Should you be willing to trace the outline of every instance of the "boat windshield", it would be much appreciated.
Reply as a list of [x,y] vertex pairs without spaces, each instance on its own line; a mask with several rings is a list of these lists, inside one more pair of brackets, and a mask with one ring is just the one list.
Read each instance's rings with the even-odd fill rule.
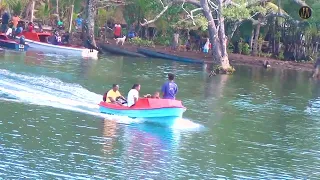
[[44,42],[47,43],[47,37],[48,37],[50,36],[45,34],[43,35],[38,35],[39,37],[40,42]]

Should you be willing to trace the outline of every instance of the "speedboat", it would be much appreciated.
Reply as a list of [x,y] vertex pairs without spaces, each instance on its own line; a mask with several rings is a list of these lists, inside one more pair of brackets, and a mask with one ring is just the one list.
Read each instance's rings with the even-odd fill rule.
[[30,32],[24,31],[18,35],[17,38],[19,38],[23,35],[25,37],[25,41],[28,42],[29,46],[34,49],[44,52],[59,54],[64,54],[72,56],[80,56],[84,58],[90,58],[97,59],[98,57],[98,51],[94,49],[89,49],[81,46],[65,45],[57,45],[51,44],[47,42],[48,37],[51,36],[51,33],[45,32],[41,33],[37,32]]
[[12,49],[20,51],[28,51],[26,50],[30,47],[29,46],[28,44],[21,44],[13,40],[8,37],[7,36],[6,34],[2,33],[0,33],[0,46],[3,47],[10,49]]
[[101,113],[116,115],[122,116],[126,116],[132,118],[164,118],[168,117],[173,118],[177,118],[182,117],[183,113],[187,110],[186,109],[182,104],[182,102],[178,100],[162,99],[144,98],[140,98],[136,103],[135,105],[131,107],[123,106],[117,104],[107,103],[102,101],[99,105],[101,107],[99,108]]

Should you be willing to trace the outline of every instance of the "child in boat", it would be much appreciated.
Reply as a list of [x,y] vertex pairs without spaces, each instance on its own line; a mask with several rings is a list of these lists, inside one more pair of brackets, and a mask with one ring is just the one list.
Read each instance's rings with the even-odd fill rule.
[[143,97],[148,98],[160,99],[160,93],[159,92],[155,92],[154,95],[148,94]]

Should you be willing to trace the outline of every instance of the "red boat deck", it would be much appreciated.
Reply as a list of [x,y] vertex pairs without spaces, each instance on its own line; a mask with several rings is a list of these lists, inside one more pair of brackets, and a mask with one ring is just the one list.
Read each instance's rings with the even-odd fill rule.
[[[47,37],[51,36],[53,34],[46,32],[41,32],[43,33],[35,32],[31,32],[24,31],[18,35],[23,35],[25,38],[33,41],[45,43],[50,44],[47,41]],[[82,46],[68,45],[60,45],[58,46],[70,47],[83,49],[87,49],[86,48]]]
[[10,43],[12,43],[19,44],[17,42],[8,38],[5,33],[0,33],[0,40],[3,41]]
[[182,102],[178,100],[162,99],[143,98],[140,98],[137,102],[133,107],[121,106],[117,104],[107,103],[102,101],[99,105],[106,108],[120,110],[133,110],[150,109],[169,108],[185,108],[182,104]]

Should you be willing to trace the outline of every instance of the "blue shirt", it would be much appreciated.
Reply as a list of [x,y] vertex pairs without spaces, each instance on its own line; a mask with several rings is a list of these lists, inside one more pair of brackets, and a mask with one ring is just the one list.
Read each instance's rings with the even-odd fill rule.
[[81,18],[77,18],[76,21],[77,26],[81,26],[82,24],[83,19]]
[[9,18],[10,18],[8,13],[4,13],[2,16],[2,24],[8,24],[9,22]]
[[175,99],[175,95],[176,95],[178,91],[178,87],[176,83],[174,82],[166,81],[168,82],[165,82],[162,86],[162,93],[164,93],[163,96],[164,99]]

